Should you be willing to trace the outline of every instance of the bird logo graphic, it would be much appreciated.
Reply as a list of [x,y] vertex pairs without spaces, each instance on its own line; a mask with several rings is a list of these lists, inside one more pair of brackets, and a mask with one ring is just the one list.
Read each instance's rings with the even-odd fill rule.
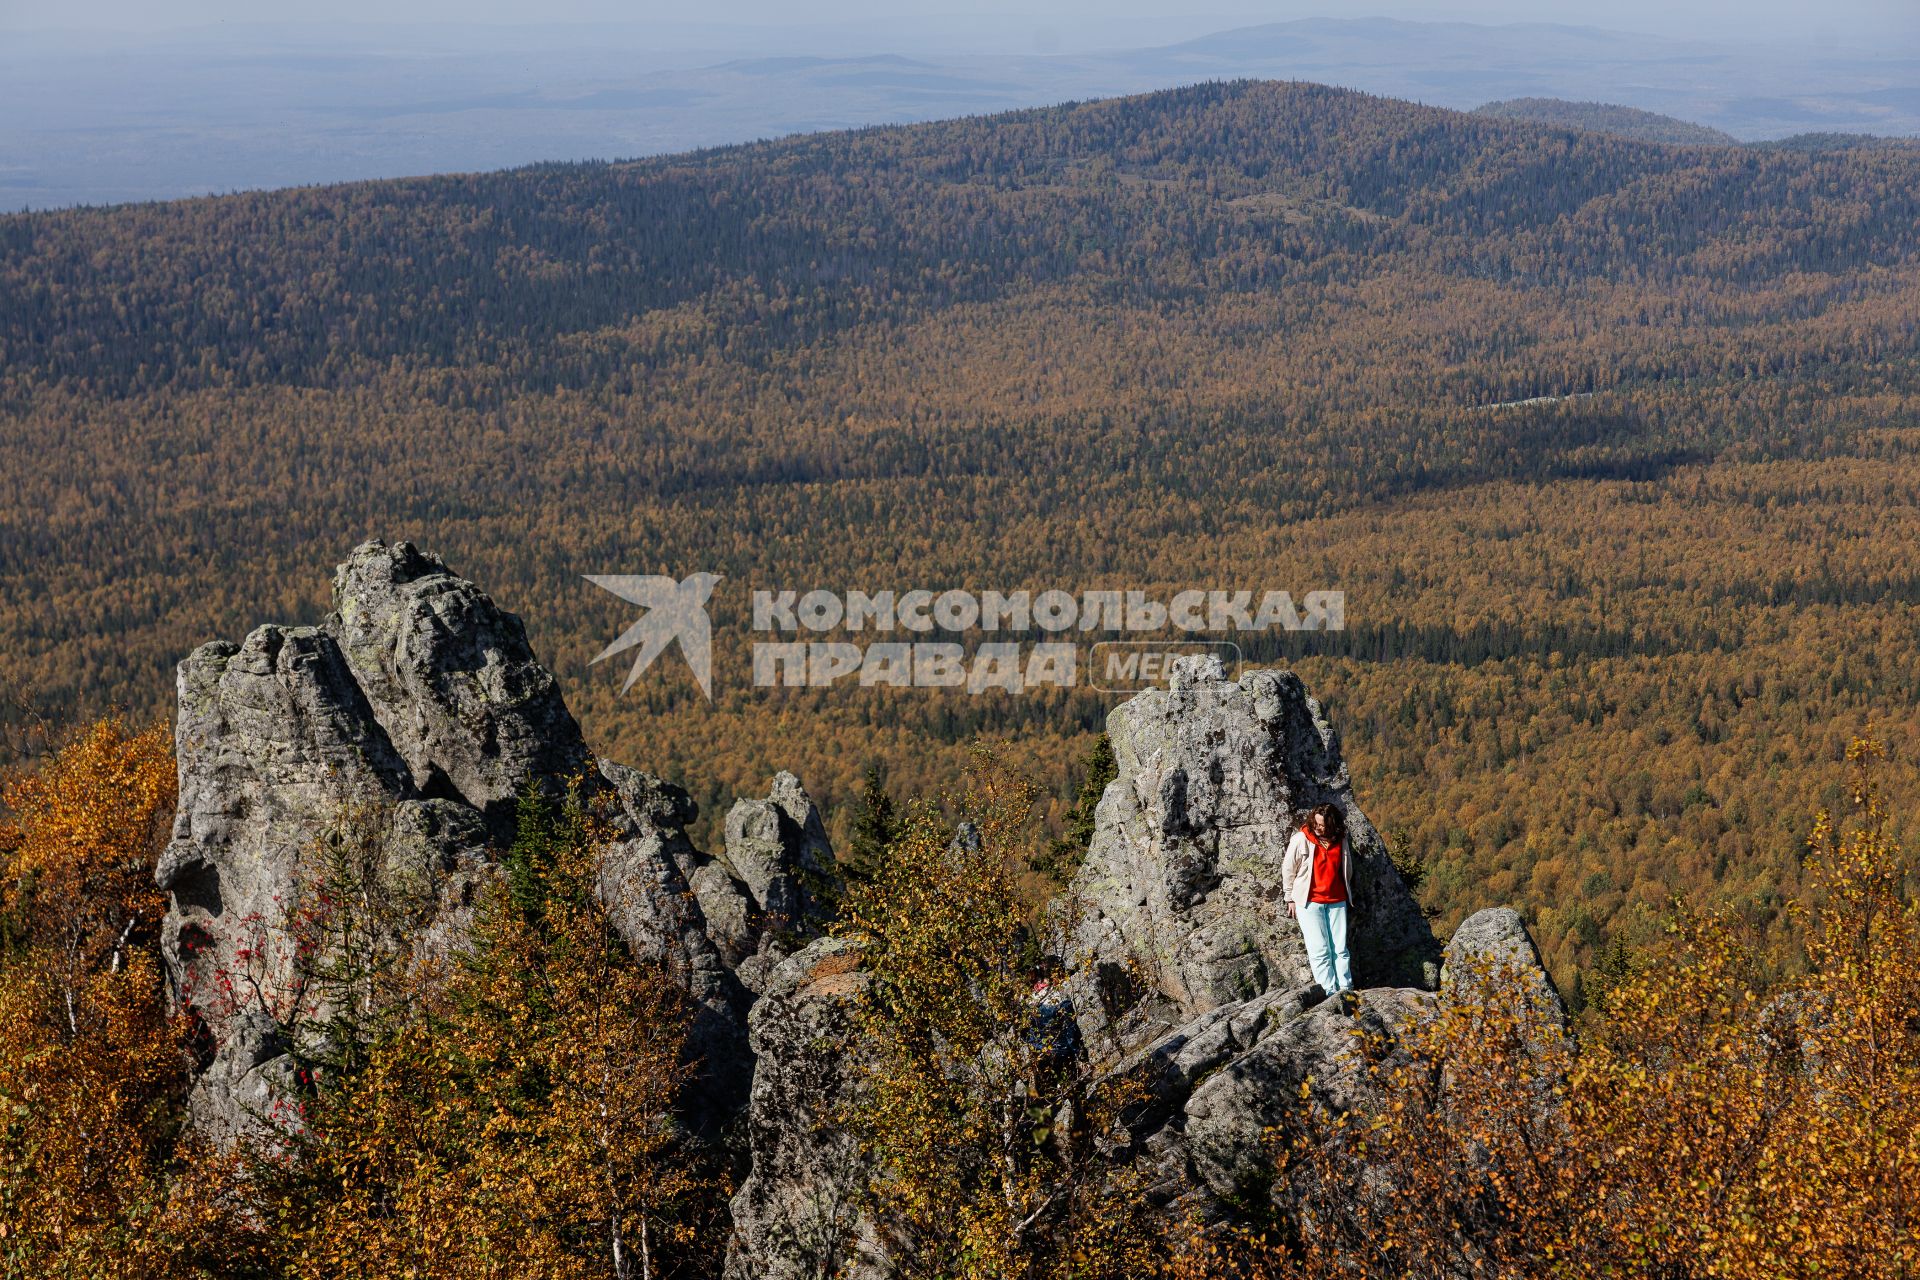
[[711,623],[705,607],[722,576],[699,571],[679,582],[662,575],[584,575],[587,581],[647,610],[645,615],[590,661],[589,666],[639,645],[639,651],[620,692],[625,693],[670,643],[677,640],[697,682],[711,703]]

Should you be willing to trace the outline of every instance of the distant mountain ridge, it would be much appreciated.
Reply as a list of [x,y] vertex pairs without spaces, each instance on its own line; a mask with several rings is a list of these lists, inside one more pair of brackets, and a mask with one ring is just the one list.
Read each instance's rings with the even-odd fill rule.
[[1648,142],[1685,145],[1737,145],[1739,140],[1729,133],[1676,118],[1616,104],[1593,102],[1574,102],[1553,98],[1520,98],[1488,103],[1474,110],[1476,115],[1590,130]]
[[380,27],[344,28],[331,46],[304,30],[240,27],[172,41],[151,56],[93,39],[65,47],[44,36],[0,45],[0,210],[104,203],[371,178],[493,170],[540,162],[635,157],[864,125],[913,123],[1154,91],[1213,80],[1261,79],[1325,83],[1460,110],[1514,98],[1614,102],[1719,129],[1744,141],[1818,132],[1920,136],[1920,58],[1842,54],[1735,42],[1679,41],[1596,28],[1544,23],[1485,25],[1373,19],[1312,19],[1252,26],[1167,44],[1074,54],[954,53],[945,45],[878,47],[859,38],[676,51],[656,48],[643,28],[594,28],[568,45],[551,34],[509,47],[500,33],[449,25],[439,46],[419,30],[399,37]]

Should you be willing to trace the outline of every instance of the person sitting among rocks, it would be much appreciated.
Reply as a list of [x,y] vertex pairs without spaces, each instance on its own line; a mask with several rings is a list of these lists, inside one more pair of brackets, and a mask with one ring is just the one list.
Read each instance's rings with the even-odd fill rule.
[[1348,942],[1348,847],[1344,818],[1336,805],[1322,804],[1312,809],[1305,824],[1290,837],[1282,864],[1282,879],[1289,912],[1300,925],[1314,979],[1329,997],[1353,989]]

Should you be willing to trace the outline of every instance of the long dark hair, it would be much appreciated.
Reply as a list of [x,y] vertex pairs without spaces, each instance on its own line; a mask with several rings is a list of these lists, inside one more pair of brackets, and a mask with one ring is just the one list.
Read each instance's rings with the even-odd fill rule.
[[1339,845],[1345,840],[1346,828],[1343,814],[1337,806],[1329,803],[1324,803],[1314,807],[1309,813],[1307,823],[1309,832],[1315,832],[1311,820],[1316,817],[1325,818],[1326,834],[1323,838],[1329,845]]

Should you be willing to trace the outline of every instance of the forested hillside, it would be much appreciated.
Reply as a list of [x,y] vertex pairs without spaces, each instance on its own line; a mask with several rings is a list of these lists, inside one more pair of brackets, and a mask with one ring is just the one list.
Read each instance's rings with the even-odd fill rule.
[[1475,110],[1474,114],[1500,119],[1525,121],[1613,134],[1640,141],[1689,145],[1737,145],[1737,139],[1723,131],[1662,114],[1609,103],[1569,101],[1555,98],[1525,97],[1487,103]]
[[[1296,665],[1342,726],[1361,802],[1430,866],[1422,892],[1446,927],[1480,904],[1524,905],[1563,984],[1609,937],[1642,938],[1680,893],[1777,911],[1849,736],[1871,718],[1893,752],[1885,783],[1895,814],[1913,814],[1920,545],[1920,152],[1678,147],[1443,111],[1307,85],[1235,83],[987,118],[808,137],[630,164],[570,166],[0,218],[0,660],[11,687],[58,720],[120,704],[142,719],[171,714],[172,665],[195,645],[267,618],[317,619],[331,567],[365,535],[417,539],[518,611],[597,747],[687,785],[709,817],[783,766],[799,773],[843,834],[864,766],[880,759],[903,796],[955,777],[968,738],[1002,733],[1063,806],[1107,696],[750,688],[745,653],[749,586],[1345,590],[1349,630],[1291,636],[1253,657]],[[634,616],[580,574],[718,572],[714,705],[670,659],[621,697],[622,663],[587,664]]]

